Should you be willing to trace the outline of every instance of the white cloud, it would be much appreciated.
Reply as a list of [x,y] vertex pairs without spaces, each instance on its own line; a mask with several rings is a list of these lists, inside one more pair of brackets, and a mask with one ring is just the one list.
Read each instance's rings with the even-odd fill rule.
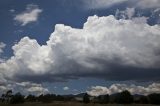
[[83,0],[84,6],[86,9],[100,9],[109,7],[119,3],[122,3],[128,0]]
[[29,82],[19,82],[21,83],[16,82],[8,81],[10,82],[6,82],[5,84],[0,85],[0,91],[1,89],[0,93],[3,93],[7,91],[8,90],[13,90],[14,93],[19,92],[23,93],[21,94],[26,94],[27,95],[31,93],[34,94],[38,95],[41,94],[45,94],[50,92],[47,88],[43,87],[42,84],[33,83]]
[[138,3],[137,1],[136,6],[143,9],[148,8],[156,8],[160,7],[160,0],[138,0]]
[[5,48],[6,44],[5,44],[2,42],[0,42],[0,54],[3,53],[3,48]]
[[63,90],[65,90],[65,91],[70,89],[68,88],[70,87],[65,86],[64,88],[63,86]]
[[135,8],[127,8],[126,10],[126,14],[130,20],[134,15],[135,13]]
[[147,95],[153,93],[160,93],[160,83],[151,83],[153,84],[146,86],[148,87],[141,86],[137,86],[133,84],[132,85],[120,84],[114,84],[107,88],[108,87],[98,86],[92,86],[90,90],[87,91],[87,93],[93,96],[95,96],[107,94],[112,94],[124,91],[124,90],[128,90],[128,91],[132,93],[130,94],[138,94]]
[[14,18],[14,20],[18,22],[23,26],[24,26],[30,23],[35,22],[38,20],[39,15],[42,11],[42,9],[39,9],[37,5],[30,4],[28,5],[27,6],[25,11],[21,13],[16,15]]
[[40,86],[36,87],[31,87],[27,89],[28,92],[33,93],[44,94],[49,92],[48,89],[44,88]]
[[9,12],[14,13],[15,11],[15,9],[10,9]]
[[50,91],[46,88],[42,86],[42,84],[33,83],[29,82],[22,82],[20,83],[16,83],[16,87],[15,88],[19,87],[19,89],[23,89],[25,90],[21,92],[26,93],[30,94],[30,93],[39,95],[40,94],[45,94],[49,92]]
[[154,22],[155,20],[157,24],[160,24],[160,8],[157,8],[152,11],[152,15],[150,17],[155,19]]
[[[3,52],[3,50],[6,46],[7,45],[2,42],[0,42],[0,57]],[[0,63],[4,62],[5,60],[6,59],[0,58]]]
[[136,23],[142,24],[147,23],[148,17],[141,16],[137,17],[136,18],[135,14],[136,16],[135,11],[136,13],[135,8],[126,8],[125,10],[121,10],[117,9],[115,13],[115,17],[118,19],[126,19],[134,21]]
[[124,3],[126,3],[126,5],[131,7],[144,9],[153,8],[159,8],[160,6],[160,0],[83,0],[83,4],[85,9],[100,9],[107,8],[111,6],[113,6],[117,4]]
[[[113,15],[101,17],[95,16],[90,16],[82,29],[71,28],[70,26],[66,26],[61,24],[55,25],[55,31],[51,35],[46,45],[39,45],[37,41],[33,39],[26,37],[22,38],[19,42],[12,47],[14,56],[4,62],[0,64],[0,71],[4,76],[12,79],[20,77],[17,76],[27,76],[31,79],[30,77],[42,77],[48,75],[46,78],[53,80],[65,80],[85,75],[90,76],[102,75],[106,75],[105,79],[109,72],[110,74],[108,77],[114,77],[111,73],[124,73],[123,70],[116,69],[118,70],[113,69],[112,64],[121,67],[130,67],[146,69],[156,69],[160,68],[160,41],[160,26],[156,25],[152,26],[148,25],[146,22],[140,23],[136,22],[141,18],[127,20],[123,19],[117,20]],[[145,76],[145,73],[152,73],[152,70],[141,70],[137,73],[143,72],[140,74]],[[124,72],[133,73],[138,71],[126,69],[128,70]],[[152,76],[146,78],[156,79],[155,76],[151,77]],[[160,75],[156,74],[157,78]],[[141,80],[143,78],[141,75]],[[136,78],[132,80],[136,80]]]
[[126,8],[126,10],[122,11],[121,11],[117,9],[116,14],[115,12],[115,17],[118,18],[128,19],[132,19],[135,14],[135,8]]

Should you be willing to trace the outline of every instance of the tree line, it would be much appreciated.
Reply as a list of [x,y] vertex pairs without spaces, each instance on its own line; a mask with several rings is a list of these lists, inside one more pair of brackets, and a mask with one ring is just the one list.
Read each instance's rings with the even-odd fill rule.
[[146,96],[144,95],[131,95],[131,93],[130,92],[126,90],[119,93],[114,94],[110,95],[106,94],[107,95],[103,95],[95,96],[96,97],[91,96],[86,93],[83,93],[80,98],[82,99],[80,100],[76,100],[76,95],[65,95],[47,94],[42,94],[38,96],[33,95],[29,94],[30,95],[26,96],[23,95],[19,92],[15,94],[12,93],[12,90],[8,90],[7,92],[1,95],[0,101],[4,103],[16,104],[20,103],[29,102],[35,102],[50,103],[56,101],[61,101],[65,102],[69,101],[76,102],[91,103],[89,102],[95,103],[106,104],[110,103],[123,104],[130,104],[134,103],[139,104],[160,104],[160,94],[156,93],[150,94]]

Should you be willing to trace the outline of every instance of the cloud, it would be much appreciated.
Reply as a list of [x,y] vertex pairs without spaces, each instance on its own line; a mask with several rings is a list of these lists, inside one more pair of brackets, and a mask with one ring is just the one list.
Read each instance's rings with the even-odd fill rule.
[[160,1],[158,0],[138,0],[138,3],[137,1],[136,6],[143,9],[150,8],[159,8],[160,6]]
[[9,80],[24,81],[44,82],[62,81],[66,81],[70,79],[76,79],[82,77],[90,77],[103,78],[109,80],[128,80],[159,81],[160,69],[160,25],[149,26],[145,21],[140,23],[136,21],[143,19],[137,17],[135,22],[135,18],[129,19],[123,19],[117,20],[114,16],[110,15],[111,16],[102,16],[104,17],[93,16],[89,17],[87,21],[84,25],[82,29],[78,29],[63,25],[64,24],[59,24],[55,26],[55,31],[51,34],[49,39],[46,43],[46,45],[39,45],[35,39],[31,39],[27,37],[22,38],[19,42],[12,47],[14,55],[11,58],[0,64],[0,71],[2,75]]
[[14,13],[15,11],[15,9],[10,9],[9,12]]
[[64,89],[65,91],[70,89],[68,88],[70,87],[65,86],[67,87],[63,87],[63,91]]
[[[3,50],[6,46],[6,44],[2,42],[0,42],[0,57],[1,57],[1,55],[4,51]],[[4,62],[4,60],[5,59],[1,58],[0,59],[0,63]]]
[[0,87],[1,92],[0,93],[3,93],[7,91],[8,90],[13,90],[14,93],[18,92],[22,92],[21,93],[26,95],[28,94],[32,94],[31,93],[36,95],[45,94],[50,92],[47,88],[43,87],[42,84],[33,83],[29,82],[21,82],[19,83],[17,82],[10,81],[4,84],[1,84]]
[[90,90],[87,91],[87,93],[93,96],[97,96],[107,94],[112,94],[124,91],[125,90],[127,90],[131,92],[131,94],[138,94],[147,95],[153,93],[160,93],[160,84],[158,83],[153,83],[147,86],[148,87],[141,86],[137,86],[133,84],[132,85],[120,84],[114,84],[107,88],[108,87],[98,86],[92,86]]
[[6,44],[5,44],[2,42],[0,42],[0,54],[3,53],[3,48],[5,48]]
[[116,5],[124,4],[126,7],[138,8],[143,9],[158,8],[160,7],[160,1],[158,0],[133,0],[135,1],[131,0],[83,0],[83,4],[85,9],[102,9],[110,7]]
[[160,24],[160,8],[155,8],[157,9],[152,10],[150,18],[151,17],[155,23]]
[[16,83],[16,87],[15,88],[19,87],[20,88],[25,90],[21,92],[26,93],[30,94],[29,93],[40,95],[38,94],[45,94],[49,92],[50,91],[46,88],[42,86],[42,84],[33,83],[29,82],[23,82],[19,83]]
[[16,15],[14,18],[14,20],[20,23],[22,27],[23,26],[24,26],[30,23],[35,22],[38,20],[39,15],[42,11],[42,9],[39,9],[37,5],[30,4],[28,5],[27,6],[25,11],[21,13]]
[[106,8],[112,6],[116,4],[122,3],[129,0],[83,0],[84,8],[89,9],[101,9]]
[[122,11],[121,11],[117,9],[116,14],[115,12],[115,17],[118,18],[128,19],[132,19],[135,14],[135,8],[126,8],[126,10]]

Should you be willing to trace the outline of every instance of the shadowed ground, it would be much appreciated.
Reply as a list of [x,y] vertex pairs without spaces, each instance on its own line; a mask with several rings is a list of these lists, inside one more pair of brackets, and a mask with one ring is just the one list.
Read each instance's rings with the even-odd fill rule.
[[17,104],[1,104],[0,102],[0,106],[158,106],[158,105],[144,104],[125,104],[127,105],[121,104],[95,104],[91,103],[87,104],[80,103],[68,102],[57,102],[53,103],[46,103],[48,104],[42,103],[31,103]]

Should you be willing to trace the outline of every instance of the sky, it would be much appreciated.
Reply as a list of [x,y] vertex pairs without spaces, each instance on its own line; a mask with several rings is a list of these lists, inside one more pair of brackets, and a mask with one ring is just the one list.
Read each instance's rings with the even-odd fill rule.
[[20,0],[1,0],[0,3],[0,78],[0,92],[2,93],[10,89],[11,89],[15,92],[20,92],[26,95],[29,94],[34,94],[36,95],[49,93],[62,94],[77,94],[82,92],[86,92],[91,95],[96,96],[103,94],[111,94],[123,91],[124,90],[128,90],[133,94],[142,94],[146,95],[152,93],[160,93],[160,14],[160,0],[79,0]]

